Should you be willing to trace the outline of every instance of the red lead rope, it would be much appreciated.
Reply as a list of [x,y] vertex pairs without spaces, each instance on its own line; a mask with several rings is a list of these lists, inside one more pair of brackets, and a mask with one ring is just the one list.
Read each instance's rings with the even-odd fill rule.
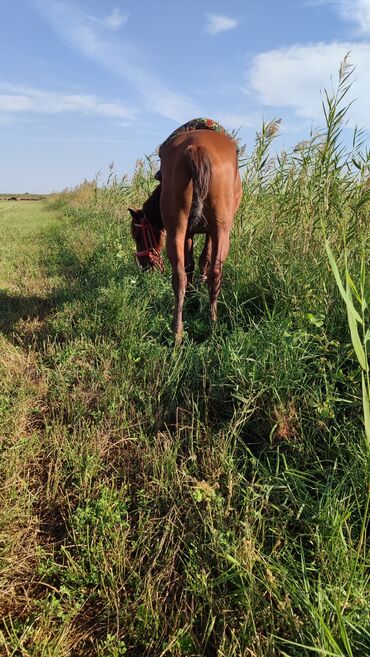
[[135,258],[147,256],[152,266],[158,268],[162,273],[164,270],[164,262],[159,251],[158,238],[156,235],[156,231],[152,225],[146,217],[144,217],[139,224],[135,224],[135,227],[142,229],[145,250],[134,253]]

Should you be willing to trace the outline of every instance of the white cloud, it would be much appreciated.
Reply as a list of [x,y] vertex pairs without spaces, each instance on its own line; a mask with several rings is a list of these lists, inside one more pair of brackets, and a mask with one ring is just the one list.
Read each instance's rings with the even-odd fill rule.
[[7,112],[16,112],[29,111],[31,106],[30,100],[27,96],[6,94],[0,94],[0,111]]
[[137,144],[139,140],[135,139],[135,140],[105,138],[103,137],[99,138],[91,137],[84,138],[84,137],[79,138],[64,137],[29,137],[23,135],[19,137],[12,137],[17,141],[27,142],[46,143],[64,143],[78,144],[82,143],[103,144],[109,143],[116,144],[122,143],[127,145],[129,143]]
[[351,107],[349,115],[350,125],[358,124],[362,127],[369,126],[370,108],[370,87],[368,83],[370,66],[370,44],[366,43],[318,43],[292,46],[262,53],[254,57],[248,73],[248,84],[247,91],[254,94],[263,105],[276,108],[291,108],[297,116],[319,122],[323,117],[320,91],[324,88],[331,90],[331,78],[335,87],[337,83],[339,66],[347,52],[351,52],[350,61],[355,67],[353,82],[348,101],[352,100],[359,96],[359,100]]
[[0,111],[6,113],[10,112],[15,113],[36,113],[41,114],[74,113],[103,116],[109,118],[129,120],[134,119],[135,113],[131,108],[119,102],[107,102],[100,99],[96,95],[69,94],[32,88],[20,87],[9,84],[0,84]]
[[89,15],[85,15],[86,18],[93,23],[97,24],[115,31],[120,29],[123,25],[127,23],[129,16],[128,14],[124,14],[116,7],[112,12],[105,17],[101,18],[95,16]]
[[356,26],[359,34],[366,36],[370,36],[370,0],[302,0],[307,7],[325,5],[332,7],[343,21],[352,23]]
[[229,17],[222,15],[212,14],[208,14],[206,20],[206,32],[209,34],[214,35],[219,33],[225,31],[236,28],[239,24],[239,21],[237,19]]
[[202,113],[190,98],[167,87],[151,71],[138,49],[129,42],[116,38],[102,26],[100,20],[92,21],[90,16],[85,15],[73,4],[67,0],[33,0],[35,4],[50,23],[57,34],[70,46],[109,72],[128,82],[141,95],[146,110],[153,111],[176,122],[182,122]]
[[346,21],[353,23],[358,27],[361,34],[366,35],[370,35],[370,0],[334,0],[334,3],[341,17]]
[[255,128],[260,127],[262,121],[260,112],[240,113],[220,112],[216,112],[214,115],[215,119],[227,128],[234,130],[238,130],[240,128]]
[[103,20],[106,26],[113,30],[117,30],[125,24],[127,23],[128,19],[128,14],[122,14],[118,8],[116,8]]

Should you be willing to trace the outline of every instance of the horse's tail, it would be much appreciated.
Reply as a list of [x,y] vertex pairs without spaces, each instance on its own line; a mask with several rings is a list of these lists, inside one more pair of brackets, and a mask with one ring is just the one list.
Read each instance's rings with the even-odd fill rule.
[[203,203],[208,194],[211,180],[211,175],[212,171],[211,166],[211,161],[207,150],[202,146],[190,145],[187,149],[187,156],[189,161],[193,186],[193,200],[189,218],[201,220],[203,211]]

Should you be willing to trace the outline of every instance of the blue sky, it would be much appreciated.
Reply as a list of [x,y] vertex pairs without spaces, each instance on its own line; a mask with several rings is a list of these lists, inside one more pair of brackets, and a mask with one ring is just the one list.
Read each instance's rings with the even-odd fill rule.
[[76,185],[85,178],[92,180],[99,170],[104,181],[111,161],[118,175],[130,174],[137,159],[151,153],[180,124],[197,116],[207,116],[220,121],[228,128],[240,128],[240,134],[249,151],[263,119],[282,118],[279,146],[289,149],[309,135],[309,131],[322,123],[320,90],[330,86],[331,75],[335,80],[341,59],[349,50],[351,62],[356,66],[352,95],[356,100],[350,112],[349,130],[357,125],[368,129],[370,113],[370,0],[188,0],[184,2],[172,0],[1,0],[0,40],[2,52],[0,63],[0,192],[46,192]]

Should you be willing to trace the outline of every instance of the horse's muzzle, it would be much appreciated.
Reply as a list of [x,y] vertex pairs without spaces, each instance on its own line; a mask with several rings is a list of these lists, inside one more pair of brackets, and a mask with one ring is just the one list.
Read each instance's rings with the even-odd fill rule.
[[159,269],[163,274],[164,268],[164,262],[162,257],[155,249],[151,248],[144,251],[136,252],[134,256],[138,266],[141,271],[146,271],[155,269]]

